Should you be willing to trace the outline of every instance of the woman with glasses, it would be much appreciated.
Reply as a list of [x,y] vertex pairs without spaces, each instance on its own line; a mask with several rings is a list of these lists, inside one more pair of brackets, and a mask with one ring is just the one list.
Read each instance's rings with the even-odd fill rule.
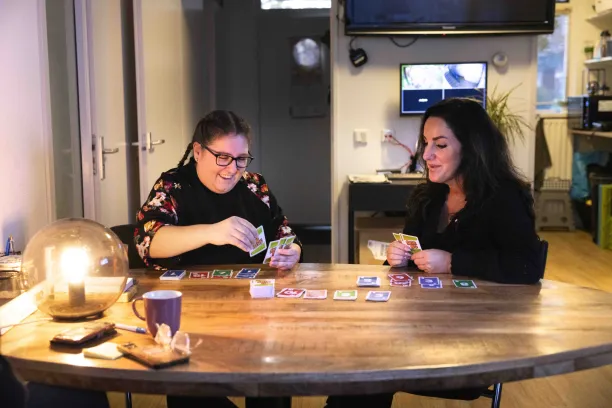
[[[266,250],[251,258],[250,251],[256,247],[257,227],[263,226],[267,242],[294,235],[283,212],[261,175],[245,171],[253,159],[249,151],[251,143],[251,128],[245,120],[231,111],[212,111],[197,124],[193,137],[177,167],[162,174],[153,187],[149,196],[137,215],[136,246],[143,261],[150,267],[169,268],[182,265],[263,263]],[[291,269],[299,260],[302,252],[298,239],[290,248],[276,251],[269,266],[281,269]]]

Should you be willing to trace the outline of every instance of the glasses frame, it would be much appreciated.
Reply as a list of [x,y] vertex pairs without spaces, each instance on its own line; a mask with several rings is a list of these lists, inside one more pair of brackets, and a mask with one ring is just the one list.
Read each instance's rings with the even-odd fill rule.
[[[216,160],[216,164],[221,167],[226,167],[232,164],[233,160],[235,162],[238,169],[242,169],[247,168],[251,164],[254,159],[254,157],[249,154],[249,156],[234,157],[226,153],[222,153],[216,152],[212,150],[206,146],[201,146],[203,147],[214,156]],[[225,156],[230,158],[230,161],[226,164],[220,164],[219,161],[220,156]],[[248,163],[244,167],[239,165],[237,160],[242,160],[244,159],[248,159]]]

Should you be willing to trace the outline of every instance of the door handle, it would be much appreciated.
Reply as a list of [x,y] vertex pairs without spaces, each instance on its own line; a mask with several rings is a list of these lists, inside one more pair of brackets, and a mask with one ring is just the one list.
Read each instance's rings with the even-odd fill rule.
[[146,135],[146,151],[147,149],[150,153],[154,152],[154,147],[152,146],[164,144],[165,140],[164,139],[160,139],[155,141],[152,141],[152,134],[153,133],[149,132]]
[[105,170],[104,155],[109,154],[114,154],[119,152],[119,148],[107,149],[104,146],[104,136],[99,136],[98,138],[97,161],[98,173],[101,181],[105,179]]
[[[154,147],[152,146],[164,144],[165,143],[165,139],[155,140],[157,141],[152,141],[152,136],[151,132],[147,132],[146,135],[145,142],[145,146],[142,147],[142,150],[145,151],[154,152]],[[141,143],[139,142],[133,142],[132,141],[131,146],[136,147],[140,147]]]

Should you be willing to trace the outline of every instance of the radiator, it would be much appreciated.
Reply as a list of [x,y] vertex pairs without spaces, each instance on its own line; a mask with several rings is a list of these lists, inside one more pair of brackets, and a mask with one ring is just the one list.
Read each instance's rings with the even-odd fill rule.
[[545,171],[545,179],[549,179],[558,178],[564,180],[571,180],[572,168],[572,156],[573,154],[571,134],[568,130],[568,119],[553,117],[544,119],[544,128],[545,136],[551,157],[552,166]]

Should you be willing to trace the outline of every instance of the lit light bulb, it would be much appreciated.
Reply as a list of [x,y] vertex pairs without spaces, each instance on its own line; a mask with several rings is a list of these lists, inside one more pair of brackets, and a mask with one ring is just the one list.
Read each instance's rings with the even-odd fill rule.
[[84,248],[74,247],[69,247],[62,252],[60,264],[61,264],[61,270],[65,280],[68,282],[68,290],[69,304],[72,306],[82,306],[85,302],[85,296],[84,281],[89,265],[89,259],[86,251]]

